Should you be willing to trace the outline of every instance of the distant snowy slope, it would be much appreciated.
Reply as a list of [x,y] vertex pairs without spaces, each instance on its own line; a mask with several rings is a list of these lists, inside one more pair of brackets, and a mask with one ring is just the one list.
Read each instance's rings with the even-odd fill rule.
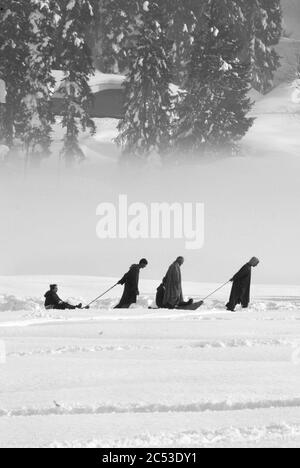
[[300,0],[282,0],[282,4],[284,17],[284,27],[287,33],[291,34],[291,37],[298,39],[300,39]]
[[[109,118],[105,119],[94,119],[96,126],[96,132],[93,136],[88,132],[80,132],[80,145],[86,157],[85,166],[87,166],[94,162],[97,164],[113,164],[119,159],[120,151],[114,141],[118,134],[117,130],[118,120]],[[51,158],[45,160],[44,166],[57,168],[58,160],[60,165],[61,161],[59,155],[62,148],[62,144],[64,135],[64,130],[61,126],[61,118],[57,118],[56,123],[53,128],[53,144],[52,148],[53,154]]]
[[283,14],[283,20],[284,34],[288,36],[288,38],[283,38],[277,47],[277,51],[281,58],[281,66],[276,75],[275,80],[275,84],[293,80],[295,77],[295,71],[296,57],[300,52],[300,0],[282,0]]
[[280,42],[276,49],[279,55],[280,55],[281,65],[275,75],[274,83],[277,85],[283,82],[290,82],[294,80],[296,76],[297,59],[300,54],[300,40],[283,38]]
[[257,98],[252,113],[256,119],[254,124],[250,131],[246,136],[243,141],[245,151],[255,155],[260,154],[295,156],[299,154],[300,150],[300,140],[299,136],[300,126],[300,89],[297,89],[296,83],[282,83],[268,94]]
[[296,57],[300,52],[300,0],[282,0],[283,16],[283,24],[284,36],[276,48],[277,51],[281,58],[281,65],[275,76],[275,86],[283,82],[292,81],[295,77],[295,71]]
[[261,96],[257,101],[255,105],[252,113],[256,116],[263,114],[279,114],[277,113],[285,114],[289,114],[300,115],[300,99],[297,99],[297,92],[295,83],[283,83],[278,86],[265,96]]

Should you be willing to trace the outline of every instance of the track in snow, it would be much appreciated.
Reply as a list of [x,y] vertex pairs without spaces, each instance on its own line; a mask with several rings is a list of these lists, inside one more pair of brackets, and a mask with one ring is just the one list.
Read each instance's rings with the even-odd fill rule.
[[130,439],[126,438],[114,440],[112,439],[92,440],[84,442],[80,441],[68,442],[54,442],[46,448],[119,448],[138,447],[142,448],[147,447],[207,447],[219,445],[227,446],[239,444],[248,444],[255,445],[261,442],[267,443],[286,440],[300,437],[300,425],[277,424],[273,424],[268,426],[239,428],[237,427],[231,427],[213,431],[191,431],[168,433],[161,433],[154,435],[145,433]]
[[137,404],[122,405],[108,404],[97,406],[88,405],[84,406],[65,406],[55,403],[52,407],[40,408],[23,408],[11,410],[0,409],[0,417],[22,417],[45,416],[88,415],[111,414],[128,414],[163,413],[201,413],[209,411],[214,412],[234,411],[281,408],[300,408],[300,398],[286,398],[288,399],[266,400],[249,400],[232,402],[230,401],[205,401],[197,403],[171,405],[161,404]]

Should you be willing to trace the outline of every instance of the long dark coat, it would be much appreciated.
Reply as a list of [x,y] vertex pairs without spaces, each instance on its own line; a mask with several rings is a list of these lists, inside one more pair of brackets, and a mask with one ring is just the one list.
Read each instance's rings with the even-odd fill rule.
[[164,302],[165,289],[165,285],[164,280],[161,285],[157,288],[156,300],[156,304],[158,308],[163,308]]
[[45,295],[45,307],[48,307],[53,306],[53,307],[57,306],[62,302],[60,298],[57,294],[57,293],[51,290],[49,290]]
[[124,285],[124,292],[120,302],[115,308],[117,309],[124,308],[129,308],[133,304],[137,302],[137,297],[139,294],[139,281],[140,269],[139,265],[132,265],[130,269],[123,277],[118,284]]
[[170,308],[174,308],[178,305],[183,302],[182,281],[180,265],[175,261],[170,267],[164,280],[165,286],[165,290],[163,302],[164,307]]
[[243,266],[239,272],[233,277],[233,284],[230,299],[227,305],[228,310],[234,310],[237,305],[241,304],[244,308],[248,307],[250,300],[251,276],[252,270],[251,266],[248,262],[247,264]]

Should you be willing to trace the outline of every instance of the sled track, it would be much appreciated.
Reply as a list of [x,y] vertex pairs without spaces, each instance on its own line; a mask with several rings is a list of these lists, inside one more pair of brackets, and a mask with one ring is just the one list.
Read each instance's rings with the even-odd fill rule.
[[96,439],[84,442],[80,441],[66,442],[54,442],[44,448],[106,448],[151,447],[208,447],[218,445],[225,446],[239,444],[250,444],[255,445],[259,443],[267,444],[281,440],[286,440],[300,437],[300,425],[277,424],[273,424],[269,426],[239,428],[235,427],[225,428],[213,431],[191,431],[172,433],[161,433],[154,435],[145,433],[132,438],[114,439]]
[[[56,318],[64,320],[63,316],[61,317],[53,312],[47,314],[44,309],[43,304],[38,297],[21,298],[13,295],[0,295],[0,312],[15,312],[22,311],[26,312],[25,318],[38,318],[42,319],[47,318]],[[283,309],[287,311],[300,311],[300,296],[277,296],[279,297],[266,296],[262,297],[257,297],[255,301],[251,304],[251,310],[260,312],[268,310],[275,311]],[[206,302],[203,307],[198,310],[215,313],[222,312],[226,313],[224,304],[227,300],[213,299]],[[105,311],[112,310],[118,301],[118,298],[113,298],[96,302],[92,308],[96,311]],[[148,309],[149,303],[153,304],[154,296],[141,296],[139,305],[143,309]],[[200,296],[194,296],[195,302],[201,301],[202,297]],[[167,315],[168,319],[174,317],[174,310],[172,315]],[[153,317],[156,317],[158,311],[154,310]],[[144,318],[151,318],[151,314],[147,314]],[[73,303],[78,302],[79,299],[73,299]],[[196,311],[190,311],[191,314]]]
[[300,342],[295,340],[275,339],[255,339],[249,338],[241,339],[237,338],[237,339],[226,340],[222,341],[201,341],[193,343],[183,345],[178,347],[178,349],[213,349],[242,348],[246,347],[247,348],[259,347],[263,346],[272,347],[282,346],[295,348],[300,345]]
[[[57,348],[33,349],[35,350],[14,352],[7,353],[7,358],[16,358],[40,356],[52,356],[70,354],[112,352],[148,351],[157,351],[161,348],[158,346],[134,345],[119,344],[121,345],[104,345],[87,347],[81,346],[68,346]],[[246,338],[244,339],[235,339],[220,341],[202,341],[176,346],[175,349],[179,350],[200,349],[220,349],[243,348],[252,348],[265,346],[270,347],[287,347],[296,348],[300,346],[300,341],[279,339],[258,339]]]
[[102,345],[100,346],[89,347],[73,346],[69,346],[53,349],[50,348],[46,349],[38,349],[30,351],[19,352],[15,352],[7,353],[7,357],[24,357],[50,355],[60,355],[80,353],[88,353],[111,352],[138,351],[145,350],[150,350],[155,349],[149,346],[119,345]]
[[46,416],[94,415],[109,414],[130,414],[173,413],[201,413],[209,411],[215,412],[251,410],[265,409],[288,408],[300,408],[300,398],[293,398],[289,399],[267,400],[255,400],[237,402],[223,401],[218,402],[210,401],[197,403],[172,405],[156,404],[147,404],[112,405],[88,406],[67,406],[59,405],[46,408],[25,408],[9,410],[0,409],[0,417],[23,417]]

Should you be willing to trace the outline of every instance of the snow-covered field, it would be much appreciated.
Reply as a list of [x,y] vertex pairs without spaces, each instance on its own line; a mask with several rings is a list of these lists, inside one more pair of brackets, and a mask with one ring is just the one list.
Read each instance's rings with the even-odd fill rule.
[[[0,365],[0,447],[21,447],[137,447],[299,447],[300,441],[300,287],[260,286],[253,287],[253,301],[249,311],[238,311],[234,314],[224,311],[224,303],[229,292],[226,288],[197,312],[147,310],[147,306],[152,304],[157,282],[145,281],[141,284],[142,295],[136,308],[126,311],[111,310],[122,290],[116,289],[89,311],[64,312],[42,310],[42,295],[52,278],[38,277],[0,278],[0,338],[6,346],[6,362]],[[114,279],[55,277],[61,285],[60,293],[63,297],[86,302],[114,283]],[[217,285],[186,283],[184,287],[187,296],[203,297]]]

